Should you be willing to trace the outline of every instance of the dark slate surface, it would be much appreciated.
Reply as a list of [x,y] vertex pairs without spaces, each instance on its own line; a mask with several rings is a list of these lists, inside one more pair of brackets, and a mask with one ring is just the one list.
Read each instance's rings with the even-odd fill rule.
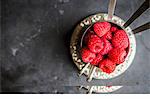
[[[150,82],[150,44],[149,40],[150,34],[148,30],[143,32],[136,35],[137,46],[137,50],[135,58],[132,64],[127,71],[123,74],[113,79],[107,80],[94,80],[90,83],[87,83],[84,75],[80,79],[77,75],[78,71],[76,67],[72,61],[71,57],[69,53],[69,43],[72,32],[76,25],[85,17],[95,13],[103,12],[107,12],[108,0],[2,0],[1,6],[2,10],[2,23],[2,33],[0,41],[1,41],[0,57],[1,65],[1,92],[10,92],[33,93],[85,93],[85,90],[78,90],[76,86],[83,84],[105,85],[109,84],[114,85],[123,85],[124,87],[117,91],[112,93],[150,93],[149,80]],[[144,0],[117,0],[117,6],[115,12],[115,14],[125,20],[127,20],[136,10],[140,6]],[[145,23],[150,20],[149,14],[149,10],[141,15],[131,26],[133,29],[140,25]]]

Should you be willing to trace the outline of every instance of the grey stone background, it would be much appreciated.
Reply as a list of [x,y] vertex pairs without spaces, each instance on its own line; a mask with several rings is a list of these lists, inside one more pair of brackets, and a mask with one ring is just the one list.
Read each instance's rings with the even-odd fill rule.
[[[85,90],[78,90],[77,86],[86,84],[89,85],[120,85],[124,86],[124,87],[112,93],[150,93],[150,72],[150,44],[149,39],[150,35],[149,30],[140,33],[136,35],[137,46],[137,50],[135,58],[132,64],[125,73],[113,79],[107,80],[94,80],[90,83],[87,83],[85,75],[80,78],[77,75],[78,71],[76,67],[72,61],[69,51],[69,43],[72,32],[76,25],[83,19],[87,16],[97,13],[102,12],[107,12],[108,4],[109,0],[1,0],[1,34],[0,38],[1,44],[0,52],[1,72],[0,81],[1,79],[1,92],[4,93],[85,93]],[[115,14],[121,18],[126,21],[138,8],[144,0],[117,0]],[[135,21],[129,26],[133,29],[149,21],[150,19],[149,15],[150,13],[149,8]]]

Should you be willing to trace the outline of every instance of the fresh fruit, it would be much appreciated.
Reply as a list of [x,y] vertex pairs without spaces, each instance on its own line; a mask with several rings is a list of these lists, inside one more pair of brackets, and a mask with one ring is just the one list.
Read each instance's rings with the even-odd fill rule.
[[95,33],[100,37],[101,37],[107,33],[110,29],[111,28],[111,24],[107,22],[98,22],[94,24],[93,27]]
[[109,31],[101,38],[105,39],[110,40],[112,39],[112,33],[113,32]]
[[111,32],[115,32],[119,29],[116,27],[112,26],[110,30]]
[[100,53],[96,55],[96,56],[91,63],[93,65],[98,65],[99,63],[103,58],[103,57]]
[[108,74],[112,73],[115,69],[116,68],[116,64],[112,61],[108,59],[105,59],[101,61],[99,65],[99,68],[104,72],[108,73]]
[[127,35],[124,30],[118,30],[118,31],[114,33],[114,35],[112,39],[112,43],[114,47],[123,48],[124,48],[124,49],[128,47],[129,43]]
[[91,35],[95,35],[95,34],[92,30],[88,30],[84,38],[84,42],[86,45],[88,41],[91,36]]
[[88,63],[93,61],[93,60],[96,56],[96,54],[92,52],[88,49],[86,48],[82,48],[81,53],[81,55],[83,62]]
[[104,72],[109,74],[115,71],[116,66],[124,62],[127,55],[127,51],[129,46],[129,40],[127,35],[125,31],[124,30],[120,30],[118,29],[120,28],[115,25],[108,22],[97,22],[89,29],[84,37],[84,42],[83,47],[81,51],[81,53],[82,61],[86,63],[90,63],[90,64],[98,67]]
[[126,55],[127,54],[125,50],[121,48],[115,48],[111,50],[108,54],[109,59],[116,63],[116,64],[120,64],[120,63],[124,62]]
[[109,40],[103,39],[104,45],[103,49],[100,51],[100,54],[103,55],[107,54],[111,49],[112,51],[113,46],[112,48],[112,44],[108,41]]
[[88,41],[88,44],[87,45],[90,50],[95,53],[99,53],[103,48],[104,46],[103,45],[103,41],[96,35],[91,35]]

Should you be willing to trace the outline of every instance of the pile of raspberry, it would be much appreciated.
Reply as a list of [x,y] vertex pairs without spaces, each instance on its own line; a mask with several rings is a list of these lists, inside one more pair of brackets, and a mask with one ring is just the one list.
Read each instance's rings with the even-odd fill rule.
[[124,62],[127,55],[128,50],[129,46],[129,40],[127,36],[127,35],[124,30],[120,29],[115,25],[108,22],[97,22],[88,30],[84,38],[84,45],[81,50],[81,53],[82,61],[86,63],[89,63],[100,68],[103,72],[105,72],[109,74],[113,72],[115,70],[116,66]]

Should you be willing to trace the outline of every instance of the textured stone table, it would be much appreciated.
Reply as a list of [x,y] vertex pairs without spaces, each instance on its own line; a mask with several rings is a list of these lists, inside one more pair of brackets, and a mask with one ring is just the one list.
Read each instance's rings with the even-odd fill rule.
[[[87,16],[97,13],[102,12],[107,12],[108,4],[108,0],[2,0],[1,5],[1,9],[2,13],[1,18],[1,28],[2,32],[1,39],[0,59],[1,65],[1,92],[10,92],[33,93],[85,93],[85,90],[78,90],[76,86],[83,84],[104,85],[110,84],[113,85],[120,85],[125,86],[114,93],[150,93],[150,72],[149,74],[150,66],[150,43],[149,39],[150,35],[149,30],[143,32],[136,35],[137,45],[137,50],[135,58],[132,64],[125,73],[113,79],[107,80],[94,80],[90,83],[87,83],[85,75],[80,78],[77,75],[78,71],[75,65],[72,61],[71,56],[69,52],[69,43],[72,32],[76,25],[83,19]],[[127,20],[138,8],[144,0],[117,0],[115,14],[125,20]],[[150,19],[148,16],[150,13],[150,11],[148,10],[142,14],[135,22],[131,24],[131,28],[133,29],[149,21]]]

